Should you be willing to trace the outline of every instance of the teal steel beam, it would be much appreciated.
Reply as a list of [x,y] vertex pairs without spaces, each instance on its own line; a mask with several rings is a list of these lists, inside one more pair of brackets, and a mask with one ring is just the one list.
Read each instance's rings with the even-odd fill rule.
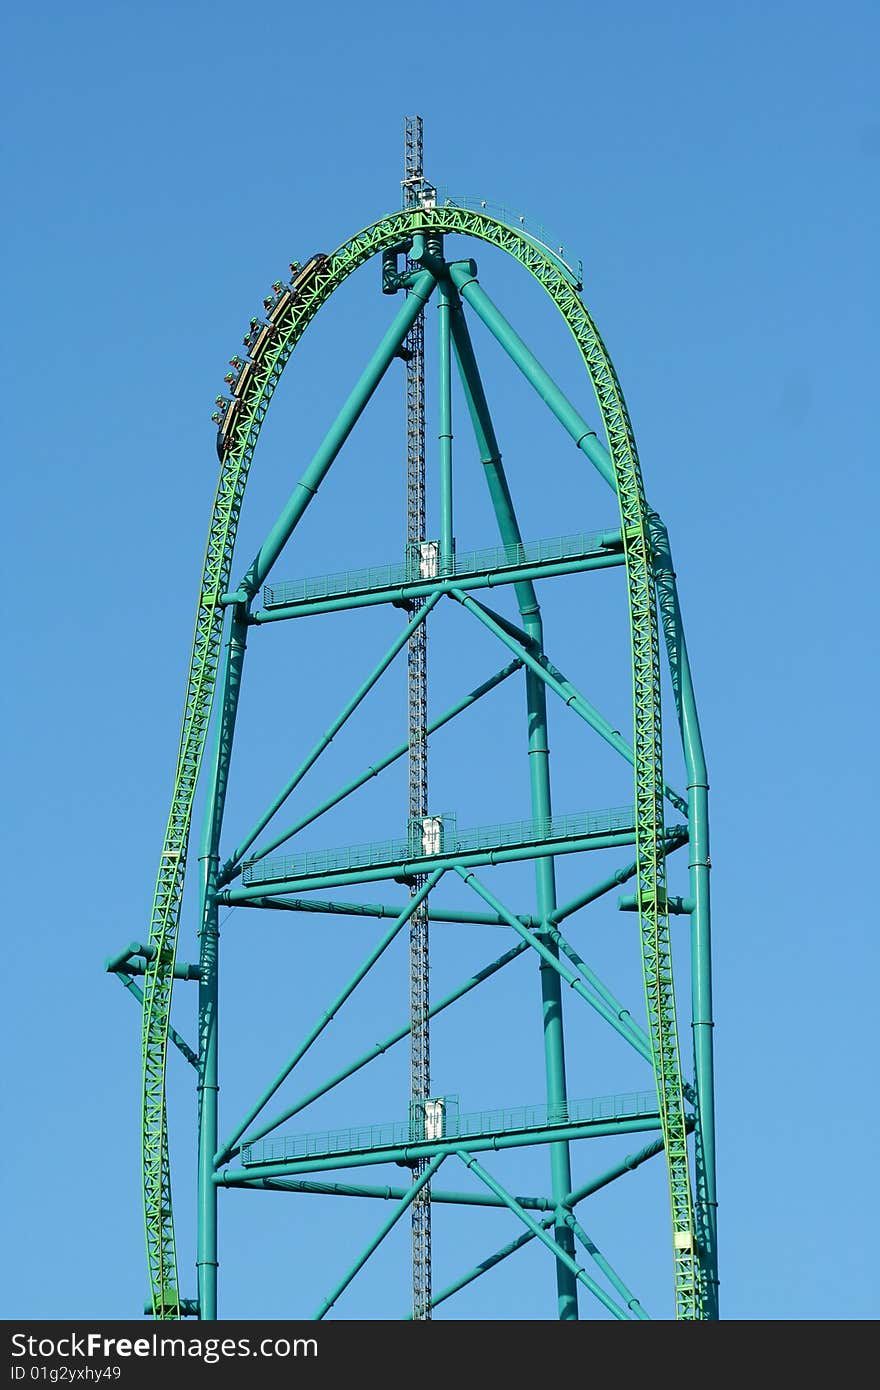
[[[252,856],[255,861],[264,857],[346,798],[407,753],[409,742],[402,742],[389,753],[378,759],[355,778],[303,816],[290,828],[276,837]],[[499,685],[522,666],[522,661],[514,660],[428,724],[427,732],[430,736]],[[252,841],[243,842],[221,869],[218,882],[222,886],[241,874],[238,862]]]
[[[694,909],[694,900],[688,897],[672,896],[667,894],[664,899],[666,910],[671,915],[690,915]],[[639,902],[636,894],[628,894],[618,897],[617,907],[619,911],[635,913],[639,911]]]
[[476,877],[472,872],[454,866],[464,881],[495,911],[538,953],[542,960],[604,1019],[631,1046],[651,1063],[650,1046],[645,1052],[644,1043],[632,1027],[627,1025],[619,1016],[620,1006],[616,1009],[607,1003],[604,997],[590,991],[573,971],[560,960],[556,951],[542,939],[542,935],[530,932]]
[[432,1159],[417,1179],[400,1200],[378,1231],[333,1290],[321,1303],[312,1320],[322,1320],[370,1257],[408,1209],[421,1190],[427,1185],[442,1163],[445,1156],[441,1154]]
[[[499,445],[458,293],[453,291],[451,321],[460,375],[502,543],[522,545],[522,536],[503,466]],[[534,818],[550,814],[552,809],[549,761],[549,741],[545,685],[527,665],[526,680],[530,790]],[[548,1105],[565,1105],[566,1083],[561,991],[560,979],[542,959],[540,970]],[[515,592],[524,629],[523,633],[497,614],[491,614],[497,624],[534,653],[543,654],[543,626],[534,584],[526,580],[516,585]],[[549,858],[536,861],[536,888],[539,914],[544,921],[557,906],[554,861]],[[556,1264],[559,1318],[572,1321],[578,1316],[576,1283],[564,1261]],[[551,1181],[554,1198],[557,1202],[571,1186],[570,1156],[567,1144],[558,1144],[551,1148]],[[574,1246],[571,1233],[557,1221],[554,1226],[557,1243],[573,1258]],[[554,945],[547,947],[555,955]]]
[[[511,638],[533,654],[539,657],[543,656],[543,649],[541,644],[534,636],[499,612],[487,605],[476,600],[472,600],[480,609],[484,613],[503,629]],[[528,615],[533,618],[534,614]]]
[[[635,754],[630,744],[610,724],[574,684],[550,661],[539,642],[528,632],[524,632],[500,614],[476,600],[471,600],[481,612],[500,626],[506,633],[532,653],[551,678],[559,684],[559,697],[564,699],[567,706],[571,707],[612,747],[633,767]],[[671,804],[683,812],[687,812],[687,800],[670,787],[664,786],[664,793]]]
[[[316,1182],[303,1179],[262,1179],[251,1183],[237,1183],[237,1189],[284,1191],[294,1194],[335,1196],[389,1200],[397,1200],[404,1196],[408,1188],[392,1185],[374,1186],[361,1184]],[[431,1203],[484,1207],[503,1207],[503,1203],[492,1194],[439,1190],[432,1185],[431,1192]],[[526,1196],[517,1196],[517,1201],[527,1209],[546,1211],[553,1209],[553,1203],[549,1198]]]
[[438,594],[428,599],[399,633],[370,674],[363,682],[310,751],[304,760],[227,861],[220,876],[222,882],[228,881],[229,870],[241,859],[262,831],[275,815],[374,687],[416,630],[425,620],[439,598]]
[[661,1137],[654,1140],[635,1153],[628,1155],[592,1179],[581,1185],[566,1196],[563,1205],[570,1209],[598,1191],[609,1185],[627,1172],[634,1171],[651,1158],[664,1152],[664,1141]]
[[548,924],[544,929],[548,938],[568,957],[577,968],[581,975],[612,1011],[625,1033],[631,1034],[632,1046],[652,1065],[650,1041],[647,1035],[634,1020],[630,1012],[587,964],[575,949],[557,929]]
[[[502,462],[501,453],[458,292],[450,285],[449,292],[452,307],[451,330],[461,381],[502,542],[506,545],[522,545],[522,537]],[[515,582],[515,592],[520,613],[523,618],[540,610],[533,581],[526,578]]]
[[637,1320],[651,1320],[638,1299],[616,1272],[571,1212],[565,1216],[566,1223],[619,1295],[623,1298],[626,1306]]
[[[296,893],[352,884],[390,880],[406,881],[415,875],[429,872],[436,867],[478,867],[565,854],[620,847],[634,844],[635,831],[626,830],[612,833],[579,836],[538,842],[519,848],[472,851],[458,855],[431,855],[376,868],[329,872],[325,874],[280,881],[271,888],[271,892]],[[245,905],[249,899],[267,898],[267,885],[221,889],[217,895],[217,902],[227,906]]]
[[[404,909],[398,904],[351,903],[332,900],[282,899],[269,898],[250,900],[242,906],[254,908],[278,909],[309,914],[318,914],[362,916],[377,918],[394,918]],[[428,914],[431,921],[455,924],[507,927],[506,921],[496,914],[473,912],[462,909],[443,909],[431,907]],[[530,914],[517,914],[519,919],[524,925],[533,929],[540,929],[542,924],[537,917]]]
[[452,280],[461,295],[474,310],[585,455],[612,489],[616,490],[613,465],[607,450],[600,444],[595,431],[584,419],[556,385],[534,355],[493,303],[465,264],[454,264],[449,267]]
[[[195,1318],[200,1318],[200,1309],[197,1299],[189,1299],[179,1298],[178,1313],[180,1318],[192,1317]],[[144,1304],[144,1314],[149,1317],[153,1315],[153,1305],[151,1300]]]
[[[547,1104],[558,1113],[564,1113],[567,1097],[562,998],[554,946],[547,945],[540,964]],[[552,814],[549,763],[549,741],[545,687],[527,668],[526,677],[527,732],[532,815],[537,821]],[[561,1320],[578,1320],[577,1276],[572,1277],[574,1243],[571,1233],[557,1221],[555,1228],[555,1244],[568,1258],[557,1258],[556,1267],[558,1315]],[[556,906],[555,866],[552,857],[545,856],[535,861],[537,906],[538,913],[544,920]],[[561,1141],[550,1148],[552,1196],[556,1202],[571,1188],[571,1163],[568,1142]],[[534,638],[541,648],[542,632],[540,613],[534,612],[525,617]],[[494,911],[499,912],[499,905],[491,904]]]
[[658,602],[664,631],[679,722],[688,781],[689,869],[691,932],[692,1019],[697,1120],[695,1138],[697,1179],[695,1208],[701,1272],[709,1318],[718,1319],[717,1204],[711,939],[708,774],[668,534],[658,513],[648,515]]
[[438,293],[439,341],[438,381],[440,518],[440,572],[444,575],[452,574],[454,566],[454,535],[453,502],[451,361],[450,304],[446,285],[441,281]]
[[457,1149],[456,1154],[469,1170],[505,1203],[534,1236],[544,1244],[555,1256],[558,1263],[563,1263],[578,1282],[582,1283],[612,1314],[618,1320],[629,1320],[628,1313],[616,1303],[586,1271],[560,1242],[550,1235],[541,1222],[532,1217],[501,1184],[478,1163],[468,1151]]
[[[430,875],[364,960],[328,1008],[299,1045],[283,1067],[221,1148],[214,1162],[224,1163],[236,1149],[239,1140],[315,1042],[412,916],[439,881],[445,870],[440,868]],[[254,1139],[268,1132],[265,1127]]]
[[[431,1307],[435,1308],[474,1281],[502,1262],[517,1251],[537,1238],[532,1230],[527,1230],[518,1237],[487,1257],[476,1266],[454,1280],[431,1298]],[[552,1215],[541,1220],[542,1228],[548,1229],[554,1226],[556,1218]],[[409,1320],[413,1316],[409,1312],[403,1320]]]
[[[275,1163],[220,1170],[214,1174],[214,1183],[221,1186],[237,1186],[240,1182],[267,1177],[293,1176],[346,1168],[392,1163],[404,1166],[442,1154],[454,1153],[461,1146],[461,1139],[427,1141],[375,1150],[339,1153],[334,1155],[279,1161]],[[541,1129],[468,1138],[469,1150],[477,1152],[519,1148],[587,1138],[600,1138],[653,1131],[661,1128],[660,1116],[646,1114],[638,1117],[599,1121],[582,1121]]]
[[306,510],[416,319],[422,311],[436,284],[434,275],[424,270],[414,281],[399,310],[334,422],[238,587],[242,601],[247,601],[257,593]]
[[[191,1048],[174,1028],[169,1025],[169,1039],[178,1049],[184,1057],[194,1068],[198,1069],[199,1063],[198,1054]],[[143,993],[130,975],[122,971],[113,971],[116,977],[142,1007],[144,998]]]
[[[634,1170],[650,1158],[664,1152],[664,1143],[662,1138],[654,1141],[636,1154],[630,1155],[596,1178],[567,1195],[563,1206],[570,1208],[626,1173]],[[437,1306],[536,1238],[533,1232],[527,1230],[525,1233],[485,1259],[477,1266],[455,1280],[434,1297],[432,1306]],[[541,1224],[547,1229],[554,1224],[554,1215],[544,1219]]]
[[[635,760],[633,749],[576,688],[548,660],[544,654],[539,658],[508,631],[509,624],[502,625],[485,607],[467,595],[457,584],[451,591],[452,596],[489,629],[510,650],[521,658],[528,669],[561,698],[566,706],[572,709],[633,767]],[[687,810],[687,804],[684,798],[670,787],[664,786],[664,795],[678,810]]]
[[[409,1035],[411,1023],[407,1022],[336,1073],[274,1118],[255,1138],[262,1138],[333,1089],[372,1061]],[[520,943],[460,984],[429,1009],[429,1018],[433,1018],[528,950],[526,943]]]
[[[637,871],[637,863],[633,861],[602,882],[584,891],[551,913],[548,919],[549,924],[557,924],[575,913],[634,876]],[[667,830],[667,838],[666,855],[673,852],[687,842],[687,835],[681,826]]]
[[200,848],[199,1013],[199,1033],[197,1231],[198,1302],[201,1320],[216,1320],[218,1285],[218,1232],[217,1193],[213,1180],[213,1155],[217,1147],[219,1075],[218,1058],[218,1005],[219,921],[215,892],[221,834],[234,732],[246,647],[247,627],[241,607],[231,612],[229,635],[223,657],[221,677],[221,702],[218,714],[214,754],[210,770]]
[[415,581],[382,589],[332,598],[297,602],[271,609],[259,609],[250,615],[249,622],[260,625],[284,620],[384,604],[403,606],[410,601],[427,598],[435,593],[449,593],[454,586],[465,590],[490,589],[501,586],[595,570],[623,566],[626,559],[621,549],[602,554],[543,563],[512,564],[475,575],[458,575],[447,579]]
[[547,920],[550,926],[557,924],[616,888],[634,876],[637,871],[637,863],[633,860],[630,864],[623,866],[610,876],[580,893],[550,914]]
[[[107,973],[116,973],[124,971],[132,975],[143,975],[148,963],[154,959],[157,953],[155,947],[134,940],[123,950],[105,961],[105,969]],[[173,978],[192,981],[200,979],[200,971],[198,965],[175,959],[172,971]]]

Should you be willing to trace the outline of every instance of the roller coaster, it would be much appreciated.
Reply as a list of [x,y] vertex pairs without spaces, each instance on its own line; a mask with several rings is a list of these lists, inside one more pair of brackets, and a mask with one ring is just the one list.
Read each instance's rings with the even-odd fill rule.
[[[206,544],[171,800],[146,943],[133,942],[106,963],[142,1006],[142,1175],[150,1313],[157,1319],[218,1317],[218,1193],[231,1187],[386,1200],[391,1210],[372,1240],[318,1306],[295,1314],[324,1318],[397,1222],[408,1212],[413,1223],[413,1317],[419,1320],[530,1241],[547,1246],[560,1319],[582,1317],[585,1291],[595,1316],[646,1320],[650,1313],[580,1224],[578,1205],[656,1158],[666,1165],[671,1317],[684,1320],[717,1319],[718,1295],[709,879],[708,779],[668,534],[646,496],[632,425],[614,367],[583,299],[580,270],[523,225],[476,203],[439,198],[417,161],[408,165],[402,206],[325,252],[291,263],[289,282],[276,281],[234,356],[213,416],[220,468]],[[232,907],[321,915],[329,933],[339,916],[370,921],[371,950],[243,1118],[220,1135],[218,1025],[220,912]],[[290,623],[381,606],[397,609],[403,620],[393,643],[249,831],[221,850],[230,770],[242,732],[237,725],[248,638]],[[249,473],[273,395],[311,322],[353,274],[376,258],[382,293],[401,302],[377,348],[251,562],[233,579],[235,544]],[[410,511],[404,558],[307,579],[277,580],[275,562],[293,554],[296,529],[395,358],[407,366]],[[460,1114],[456,1097],[430,1091],[428,1021],[523,956],[539,963],[546,1100],[534,1106],[492,1100],[481,1112]],[[479,320],[572,441],[578,460],[599,474],[615,504],[596,529],[524,541],[468,322]],[[431,736],[513,678],[525,686],[530,816],[462,830],[453,815],[427,813],[426,755]],[[620,570],[626,595],[633,719],[631,739],[624,737],[550,657],[545,644],[538,589],[601,569]],[[412,990],[408,1018],[325,1084],[266,1119],[265,1109],[358,986],[400,935],[411,937]],[[404,740],[286,828],[260,838],[334,738],[406,646],[409,666],[410,728]],[[596,401],[601,430],[566,396],[483,288],[473,250],[501,252],[540,287],[573,338]],[[408,1118],[271,1138],[282,1124],[408,1037],[414,1052]],[[197,1290],[185,1296],[179,1287],[165,1083],[170,1046],[195,1069],[198,1094]],[[631,804],[560,814],[551,808],[548,702],[565,714],[583,728],[586,766],[591,739],[603,740],[629,769]],[[424,636],[438,605],[484,631],[504,651],[507,664],[440,714],[428,718]],[[574,1101],[568,1093],[562,985],[640,1059],[646,1079],[640,1090]],[[336,848],[303,848],[296,838],[327,811],[408,756],[411,800],[404,833]],[[644,1011],[641,1023],[562,931],[566,920],[631,881],[618,906],[637,932]],[[439,1292],[431,1284],[431,1215],[447,1205],[506,1208],[519,1235]],[[458,373],[498,532],[475,552],[456,549],[452,480],[452,364]],[[428,994],[427,941],[450,922],[504,930],[509,948],[440,999]],[[439,327],[436,385],[439,442],[429,473],[438,488],[439,535],[424,530],[424,386],[420,333],[433,298]],[[548,1193],[518,1197],[483,1164],[483,1155],[543,1145],[550,1155]],[[205,802],[199,846],[198,963],[177,956],[190,836],[200,782]],[[562,904],[557,899],[556,862],[585,864],[590,853],[618,854],[627,846],[628,858]],[[571,1160],[609,1139],[647,1133],[650,1141],[576,1185]],[[521,861],[535,865],[535,901],[526,912],[499,896],[495,869]],[[185,981],[198,984],[198,1040],[191,1048],[172,1024],[172,996]],[[403,884],[406,904],[344,900],[339,889]],[[693,1049],[683,1066],[675,988],[686,976]],[[438,1188],[436,1174],[449,1161],[466,1169],[473,1187],[459,1192]],[[686,786],[669,785],[664,770],[664,735],[679,746]],[[380,1189],[357,1178],[364,1166],[385,1163],[399,1178]],[[689,924],[689,947],[673,968],[670,918]],[[493,588],[516,599],[515,620],[475,596]],[[668,871],[687,847],[682,892],[669,892]],[[479,901],[469,910],[443,900],[451,882]],[[661,682],[668,681],[674,712],[664,723]]]

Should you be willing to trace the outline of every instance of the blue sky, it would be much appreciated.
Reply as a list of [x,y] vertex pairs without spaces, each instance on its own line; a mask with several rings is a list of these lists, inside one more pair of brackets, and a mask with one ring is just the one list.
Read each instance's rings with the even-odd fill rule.
[[[634,420],[648,491],[672,538],[711,772],[722,1305],[728,1319],[791,1320],[876,1318],[873,1066],[877,954],[871,914],[877,660],[870,395],[876,384],[877,8],[861,3],[556,5],[541,22],[525,5],[448,5],[442,18],[409,6],[394,19],[356,7],[209,4],[103,4],[23,6],[6,21],[4,287],[7,361],[6,1004],[7,1317],[131,1317],[146,1293],[139,1183],[139,1029],[135,1006],[102,970],[103,957],[145,932],[167,807],[201,556],[216,476],[211,403],[250,316],[292,257],[330,248],[399,202],[403,114],[424,115],[427,173],[455,193],[502,202],[549,226],[584,263],[584,295],[615,361]],[[223,1129],[228,1129],[376,937],[371,927],[238,911],[224,928]],[[248,824],[395,634],[394,612],[276,627],[249,659],[229,834]],[[228,1316],[305,1316],[383,1217],[381,1204],[232,1192],[222,1200],[222,1312]],[[243,570],[391,314],[371,266],[315,322],[279,390],[257,452],[234,569]],[[388,376],[276,574],[293,577],[399,558],[401,541],[402,379]],[[613,525],[614,503],[481,330],[473,331],[527,538]],[[537,970],[520,960],[481,1008],[479,993],[435,1032],[435,1078],[469,1110],[542,1099]],[[519,690],[511,683],[437,743],[431,798],[464,826],[528,815]],[[631,715],[619,572],[546,584],[550,652],[624,729]],[[662,1172],[645,1170],[583,1208],[583,1223],[657,1318],[670,1312]],[[589,419],[596,408],[563,327],[517,269],[477,251],[483,282]],[[440,1312],[467,1319],[553,1317],[550,1257],[531,1246]],[[573,811],[626,802],[630,776],[554,709],[555,807]],[[401,664],[316,771],[315,799],[400,737],[405,679]],[[405,956],[399,952],[340,1018],[312,1078],[389,1031],[406,1007]],[[506,659],[458,613],[442,611],[432,634],[432,710],[441,709]],[[572,1096],[636,1089],[646,1079],[624,1050],[567,1000]],[[320,1105],[306,1129],[405,1116],[404,1056]],[[169,1062],[182,1292],[192,1292],[192,1083]],[[339,1302],[337,1317],[395,1316],[408,1306],[403,1227]],[[434,1273],[441,1283],[517,1234],[505,1213],[437,1218]],[[302,843],[337,844],[399,833],[405,815],[401,770]],[[612,900],[571,923],[574,944],[638,1001],[637,961]],[[457,542],[463,549],[495,542],[461,406],[456,397]],[[432,989],[445,988],[505,949],[506,933],[452,927],[436,939]],[[543,1150],[497,1167],[522,1192],[547,1183]],[[529,873],[498,870],[497,891],[528,909]],[[561,893],[597,876],[594,865],[560,865]],[[175,1021],[191,1037],[194,1003],[182,986]],[[188,899],[180,954],[196,950]],[[580,1145],[580,1177],[604,1165]]]

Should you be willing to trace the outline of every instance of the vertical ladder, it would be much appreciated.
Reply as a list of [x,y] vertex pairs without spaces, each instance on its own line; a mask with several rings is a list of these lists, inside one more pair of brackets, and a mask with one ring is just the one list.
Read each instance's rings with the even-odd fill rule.
[[[406,340],[407,528],[407,554],[414,558],[425,539],[425,407],[423,315],[418,316]],[[410,923],[410,1069],[411,1087],[410,1106],[412,1122],[421,1127],[430,1090],[428,898],[415,911]],[[420,836],[428,814],[427,723],[427,636],[424,622],[418,627],[408,642],[408,808],[410,835]],[[414,1321],[431,1319],[431,1184],[425,1184],[411,1205],[412,1311]],[[406,208],[418,206],[423,174],[422,117],[405,117],[405,169],[402,197]],[[428,1160],[420,1160],[413,1168],[413,1182],[421,1176]],[[418,875],[411,885],[412,896],[423,886],[426,875]],[[409,261],[406,269],[419,269]]]

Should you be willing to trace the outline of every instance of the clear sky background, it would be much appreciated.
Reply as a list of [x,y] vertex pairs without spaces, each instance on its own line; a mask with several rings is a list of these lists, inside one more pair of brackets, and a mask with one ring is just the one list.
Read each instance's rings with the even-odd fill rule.
[[[4,22],[6,464],[5,762],[6,931],[3,1315],[43,1318],[136,1316],[146,1293],[139,1173],[140,1037],[136,1007],[102,967],[105,956],[145,933],[170,791],[195,599],[217,467],[210,404],[249,318],[290,259],[329,249],[400,201],[403,114],[423,114],[427,173],[452,192],[506,203],[549,228],[584,265],[584,295],[616,363],[634,420],[649,495],[671,530],[712,783],[722,1313],[737,1320],[867,1319],[877,1317],[876,874],[876,469],[871,441],[877,374],[877,7],[868,3],[558,4],[543,12],[516,2],[373,11],[356,6],[95,3],[20,5]],[[374,927],[238,911],[224,927],[222,1129],[228,1130],[376,937]],[[231,835],[250,821],[395,635],[394,612],[260,633],[243,700],[240,765],[229,794]],[[221,1311],[229,1317],[306,1316],[385,1215],[381,1203],[233,1192],[221,1200]],[[256,455],[234,571],[243,570],[393,311],[371,265],[316,320],[280,387]],[[276,575],[314,574],[401,557],[402,372],[389,375]],[[614,525],[612,500],[481,329],[473,329],[527,539]],[[435,1083],[469,1110],[542,1099],[537,970],[522,960],[435,1032]],[[465,826],[528,815],[520,690],[512,682],[436,745],[431,801]],[[551,654],[625,730],[631,721],[621,574],[546,584]],[[663,1172],[650,1166],[582,1209],[583,1223],[657,1318],[671,1315]],[[591,420],[597,410],[564,328],[523,273],[478,250],[484,284]],[[551,1258],[533,1245],[437,1313],[469,1319],[554,1317]],[[631,776],[553,709],[559,811],[626,803]],[[398,663],[296,806],[304,808],[402,736],[404,672]],[[392,1029],[406,1011],[406,954],[400,949],[338,1021],[311,1080]],[[651,1077],[567,997],[572,1096],[640,1089]],[[505,662],[480,631],[444,610],[431,640],[434,713]],[[169,1057],[181,1292],[193,1294],[193,1095],[188,1067]],[[405,1118],[404,1054],[326,1100],[299,1129]],[[570,925],[574,943],[638,1007],[636,939],[611,900]],[[507,1213],[450,1213],[436,1219],[435,1276],[438,1286],[518,1233]],[[408,1306],[405,1223],[335,1309],[337,1317],[399,1317]],[[360,804],[310,833],[306,847],[398,835],[405,819],[402,764]],[[454,927],[437,936],[432,989],[446,988],[511,945],[505,932]],[[455,477],[461,549],[495,543],[458,397]],[[495,1167],[520,1192],[547,1186],[545,1150]],[[528,911],[530,873],[496,871],[497,892]],[[575,1155],[579,1180],[644,1141]],[[560,864],[561,894],[604,873],[600,863]],[[175,1022],[192,1038],[195,997],[178,987]],[[196,951],[188,897],[179,953]],[[585,1295],[581,1316],[605,1316]]]

